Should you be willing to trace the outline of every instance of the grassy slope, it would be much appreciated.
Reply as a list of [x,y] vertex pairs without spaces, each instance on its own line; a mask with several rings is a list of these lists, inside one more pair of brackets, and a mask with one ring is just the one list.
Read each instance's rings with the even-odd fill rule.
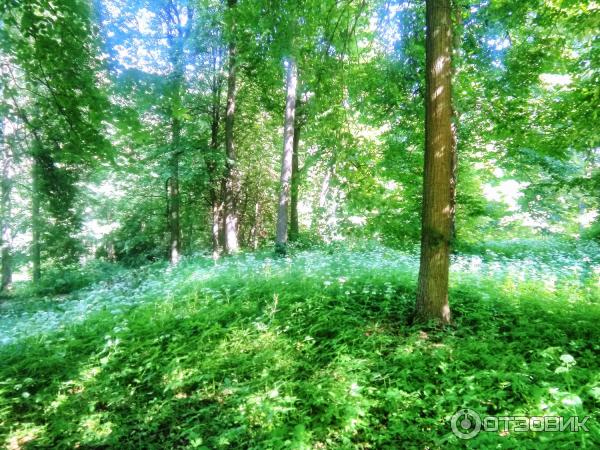
[[[600,304],[597,287],[558,282],[553,290],[528,281],[515,286],[511,280],[485,280],[455,275],[451,299],[456,324],[445,330],[419,329],[406,324],[414,300],[415,269],[395,262],[398,256],[381,250],[366,252],[312,253],[291,262],[276,262],[260,257],[239,257],[214,271],[207,261],[190,261],[175,273],[160,273],[171,290],[145,293],[152,300],[127,311],[98,311],[86,320],[59,332],[24,339],[0,349],[0,441],[9,446],[31,448],[333,448],[597,448],[600,444],[600,326]],[[462,442],[452,435],[448,419],[462,406],[490,415],[594,415],[587,423],[590,433],[481,433],[474,439]]]

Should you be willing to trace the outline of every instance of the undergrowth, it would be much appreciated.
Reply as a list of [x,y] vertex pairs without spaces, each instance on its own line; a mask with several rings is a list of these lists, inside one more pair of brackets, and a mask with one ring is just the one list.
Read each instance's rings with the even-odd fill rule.
[[[327,252],[317,251],[279,260],[262,255],[245,255],[214,264],[209,259],[195,258],[172,270],[159,266],[137,277],[137,295],[145,300],[121,309],[97,309],[84,318],[47,332],[23,337],[0,347],[0,440],[9,448],[112,448],[135,449],[199,448],[297,449],[354,448],[392,449],[493,448],[597,448],[600,444],[599,412],[600,396],[600,307],[597,279],[555,279],[551,282],[455,274],[451,291],[454,324],[444,329],[412,326],[408,321],[415,297],[415,270],[411,259],[384,249]],[[450,417],[461,408],[470,408],[482,415],[587,416],[589,432],[503,433],[482,432],[472,440],[460,440],[451,432]]]

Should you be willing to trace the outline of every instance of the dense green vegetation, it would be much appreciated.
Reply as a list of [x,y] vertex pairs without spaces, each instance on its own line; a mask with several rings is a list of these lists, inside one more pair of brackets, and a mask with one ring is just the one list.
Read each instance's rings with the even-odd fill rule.
[[468,443],[471,448],[595,448],[600,442],[599,412],[600,295],[592,275],[583,273],[577,257],[591,250],[586,248],[559,263],[550,259],[548,265],[558,277],[551,286],[532,254],[530,261],[488,253],[487,261],[465,257],[455,258],[450,298],[456,322],[446,329],[414,327],[406,322],[415,300],[416,256],[376,246],[350,249],[336,248],[301,252],[283,260],[268,253],[248,254],[216,263],[207,258],[188,258],[174,270],[162,264],[127,273],[75,296],[78,301],[97,301],[105,306],[87,313],[85,320],[72,317],[57,330],[48,329],[0,348],[3,404],[0,419],[6,444],[50,448],[308,448],[452,448],[461,444],[448,427],[449,416],[464,406],[488,414],[561,415],[591,415],[590,433],[483,433]]
[[[600,5],[587,0],[0,0],[0,445],[9,448],[187,448],[294,449],[600,448],[600,135],[597,124],[600,101]],[[545,420],[574,419],[588,428],[553,431]],[[494,431],[486,423],[507,417],[524,417],[525,431],[515,419]]]

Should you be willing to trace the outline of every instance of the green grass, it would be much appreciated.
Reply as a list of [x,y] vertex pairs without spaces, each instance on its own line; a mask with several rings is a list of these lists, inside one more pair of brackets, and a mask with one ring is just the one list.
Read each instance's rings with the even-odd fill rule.
[[[243,255],[214,267],[208,259],[190,259],[172,273],[161,267],[146,275],[157,289],[144,289],[146,301],[121,312],[100,309],[82,321],[56,331],[33,335],[0,347],[0,441],[10,448],[83,448],[164,449],[171,448],[341,449],[552,448],[598,448],[600,444],[600,302],[596,278],[577,284],[571,279],[560,278],[550,286],[542,280],[517,282],[507,278],[483,278],[459,273],[454,275],[451,298],[455,324],[445,329],[414,327],[408,322],[415,295],[415,269],[391,250],[375,249],[308,252],[280,262],[265,255]],[[461,441],[451,433],[450,417],[465,406],[483,415],[590,415],[588,433],[481,433],[472,440]],[[170,282],[168,290],[158,287]]]

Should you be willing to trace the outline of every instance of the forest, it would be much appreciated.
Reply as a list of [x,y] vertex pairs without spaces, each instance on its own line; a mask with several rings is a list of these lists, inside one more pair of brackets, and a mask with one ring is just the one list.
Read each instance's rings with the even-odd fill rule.
[[26,449],[547,449],[600,448],[600,5],[596,0],[0,0],[0,446],[11,450]]

